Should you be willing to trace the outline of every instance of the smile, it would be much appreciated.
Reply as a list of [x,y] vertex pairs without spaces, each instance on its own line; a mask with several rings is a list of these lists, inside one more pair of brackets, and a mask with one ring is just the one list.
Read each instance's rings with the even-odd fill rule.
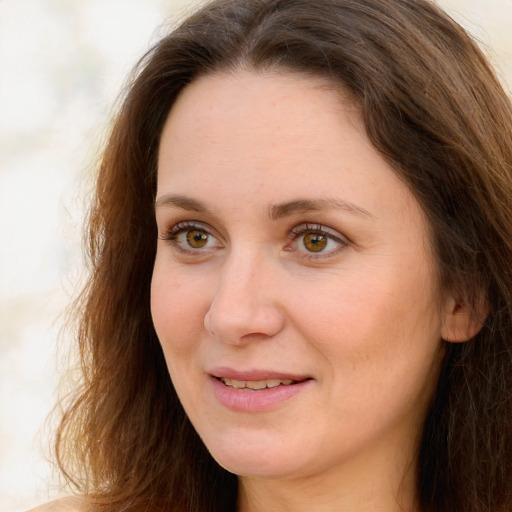
[[275,388],[281,386],[288,386],[294,384],[298,382],[291,379],[278,379],[256,380],[253,381],[249,380],[239,380],[223,377],[218,379],[227,386],[237,389],[247,389],[255,391],[262,390],[268,388]]
[[[245,372],[227,371],[225,372],[218,372],[214,375],[210,374],[211,391],[219,404],[224,407],[236,412],[249,413],[262,412],[278,408],[296,397],[300,396],[313,386],[315,381],[310,377],[302,377],[291,375],[273,375],[268,372]],[[223,373],[231,376],[230,377],[222,376]]]

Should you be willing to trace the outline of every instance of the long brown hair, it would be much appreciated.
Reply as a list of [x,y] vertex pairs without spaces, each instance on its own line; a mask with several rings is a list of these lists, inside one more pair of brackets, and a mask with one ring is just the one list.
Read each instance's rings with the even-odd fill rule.
[[238,479],[215,463],[192,428],[173,389],[151,319],[149,294],[157,234],[153,209],[156,187],[156,160],[162,126],[179,92],[200,75],[241,67],[259,69],[274,68],[324,77],[349,92],[361,109],[369,138],[411,189],[427,215],[443,284],[455,289],[467,305],[487,300],[490,313],[480,333],[467,343],[446,343],[439,384],[425,423],[419,455],[417,485],[421,512],[510,512],[512,508],[512,113],[510,102],[482,54],[464,30],[429,0],[216,0],[199,10],[160,42],[140,61],[114,124],[98,174],[96,194],[89,218],[87,237],[91,272],[89,281],[76,306],[83,383],[64,413],[56,443],[59,465],[76,489],[107,510],[140,511],[235,511]]

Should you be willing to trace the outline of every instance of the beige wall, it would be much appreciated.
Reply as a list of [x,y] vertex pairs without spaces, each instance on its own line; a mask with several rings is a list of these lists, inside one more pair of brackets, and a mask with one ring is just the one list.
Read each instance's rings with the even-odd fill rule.
[[480,41],[483,48],[498,71],[499,76],[509,92],[512,91],[512,0],[438,0],[438,4],[450,13],[452,17],[467,29]]
[[[165,19],[185,10],[192,2],[183,0],[0,0],[0,389],[0,511],[9,512],[46,500],[57,493],[49,488],[50,472],[41,455],[46,436],[34,439],[54,399],[58,373],[56,365],[55,346],[61,319],[59,315],[73,292],[81,261],[79,231],[86,177],[95,160],[100,133],[107,122],[109,109],[125,75],[137,57],[159,33],[154,31]],[[512,84],[512,0],[441,0],[441,4],[483,41],[509,90]]]

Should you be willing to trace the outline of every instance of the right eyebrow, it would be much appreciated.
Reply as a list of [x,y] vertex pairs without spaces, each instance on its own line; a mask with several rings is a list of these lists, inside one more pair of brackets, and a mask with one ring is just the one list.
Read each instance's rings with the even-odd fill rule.
[[156,199],[154,204],[155,208],[168,207],[176,207],[188,211],[193,211],[199,213],[210,215],[212,214],[211,210],[202,202],[192,198],[177,194],[166,194]]
[[297,214],[301,214],[313,212],[319,212],[324,210],[337,209],[345,211],[349,213],[364,217],[373,218],[372,214],[363,208],[351,202],[337,198],[322,198],[320,199],[299,199],[284,203],[271,205],[269,212],[269,217],[273,220],[277,220],[281,218]]

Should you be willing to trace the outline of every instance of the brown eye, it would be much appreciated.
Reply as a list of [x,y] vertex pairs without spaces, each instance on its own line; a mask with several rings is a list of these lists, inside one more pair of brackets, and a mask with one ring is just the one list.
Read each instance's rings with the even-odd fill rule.
[[191,248],[196,249],[204,248],[207,244],[209,235],[203,231],[197,230],[190,230],[186,232],[186,237],[187,243]]
[[327,237],[319,233],[308,233],[303,238],[303,244],[307,251],[312,252],[318,252],[322,251],[326,248],[328,241]]
[[292,242],[285,247],[285,251],[294,251],[308,260],[316,260],[330,258],[335,256],[342,250],[350,244],[347,238],[338,231],[320,224],[304,223],[293,228],[290,232],[289,236]]
[[170,230],[159,237],[162,240],[167,241],[169,245],[178,251],[191,257],[196,256],[200,258],[212,255],[212,251],[220,250],[224,247],[222,241],[212,233],[212,228],[206,224],[199,222],[184,221],[176,224]]

